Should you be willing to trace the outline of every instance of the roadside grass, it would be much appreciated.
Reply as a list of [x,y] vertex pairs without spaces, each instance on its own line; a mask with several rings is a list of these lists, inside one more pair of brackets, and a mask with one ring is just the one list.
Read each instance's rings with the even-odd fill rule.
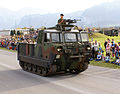
[[92,60],[94,61],[90,61],[90,65],[103,67],[115,69],[120,69],[120,66],[118,65],[117,65],[110,63],[106,63],[103,61],[98,61]]
[[11,50],[4,48],[2,48],[0,47],[1,50],[3,50],[11,52],[16,52],[16,50]]
[[104,45],[105,39],[106,41],[108,37],[110,40],[114,39],[115,40],[115,44],[116,43],[120,42],[120,36],[116,37],[117,36],[113,37],[107,36],[103,34],[99,33],[93,33],[93,35],[91,37],[89,34],[89,40],[90,42],[93,37],[93,41],[97,40],[100,44],[101,42],[101,46],[104,52],[103,54],[105,55],[106,51],[105,53],[105,49]]
[[[103,34],[97,33],[93,33],[93,34],[91,37],[89,34],[89,40],[90,42],[93,37],[93,41],[97,40],[100,44],[101,42],[101,46],[104,52],[105,53],[103,53],[105,57],[106,53],[104,45],[105,39],[106,41],[108,37],[111,41],[112,37],[115,41],[115,43],[116,43],[120,42],[120,36],[116,37],[117,36],[113,37],[107,36]],[[113,64],[109,63],[105,63],[104,61],[98,61],[92,60],[94,61],[90,61],[90,65],[104,67],[116,69],[120,69],[120,66],[118,65]],[[112,61],[116,58],[113,59],[111,56],[111,61]]]

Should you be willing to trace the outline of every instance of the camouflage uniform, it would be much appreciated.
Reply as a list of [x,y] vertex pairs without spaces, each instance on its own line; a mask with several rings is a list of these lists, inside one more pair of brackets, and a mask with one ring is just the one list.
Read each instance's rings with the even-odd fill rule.
[[60,24],[66,24],[65,20],[60,18],[58,21],[58,25],[62,20],[64,21]]

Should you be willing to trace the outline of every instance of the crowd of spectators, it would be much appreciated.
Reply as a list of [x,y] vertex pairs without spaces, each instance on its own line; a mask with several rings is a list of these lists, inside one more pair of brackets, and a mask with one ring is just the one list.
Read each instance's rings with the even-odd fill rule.
[[[91,42],[92,55],[91,60],[102,61],[114,63],[120,65],[120,57],[119,59],[120,55],[120,42],[116,43],[113,38],[111,41],[108,37],[107,41],[106,39],[103,46],[105,47],[103,47],[101,46],[101,42],[100,44],[96,39],[95,42]],[[19,42],[32,44],[36,44],[37,34],[38,36],[38,31],[32,31],[27,34],[20,36],[16,35],[12,36],[9,38],[4,38],[0,39],[0,47],[9,49],[10,50],[17,50],[17,45],[18,47]]]
[[14,41],[10,39],[1,39],[0,42],[0,47],[9,49],[13,50],[17,50],[17,41]]
[[[92,56],[91,60],[102,61],[103,61],[116,64],[120,65],[120,57],[119,59],[120,55],[120,42],[116,43],[113,38],[111,41],[109,38],[106,40],[105,39],[104,46],[105,47],[102,47],[100,42],[99,44],[96,39],[94,43],[93,41],[91,44],[92,52]],[[106,52],[105,54],[103,53]]]
[[17,50],[17,47],[19,42],[26,43],[35,44],[36,42],[37,37],[38,33],[38,31],[31,31],[33,32],[28,32],[30,33],[23,35],[21,35],[17,36],[19,35],[14,35],[9,38],[1,38],[0,41],[0,47],[2,48],[6,48],[10,50]]

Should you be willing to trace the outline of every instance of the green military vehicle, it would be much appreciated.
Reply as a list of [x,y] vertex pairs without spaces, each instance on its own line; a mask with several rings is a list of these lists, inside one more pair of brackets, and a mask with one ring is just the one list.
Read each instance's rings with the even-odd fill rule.
[[88,33],[84,31],[81,31],[77,29],[77,26],[69,24],[72,23],[76,23],[75,22],[74,20],[69,20],[67,21],[71,23],[66,23],[65,25],[58,25],[55,27],[49,28],[43,29],[45,30],[40,30],[38,35],[37,42],[36,44],[19,43],[18,48],[18,56],[19,64],[22,68],[23,70],[40,75],[44,76],[48,76],[49,75],[63,72],[64,73],[72,73],[77,74],[84,71],[88,68],[89,61],[91,54],[91,46],[88,39]]
[[106,29],[99,32],[102,33],[108,36],[118,36],[118,30],[116,29]]

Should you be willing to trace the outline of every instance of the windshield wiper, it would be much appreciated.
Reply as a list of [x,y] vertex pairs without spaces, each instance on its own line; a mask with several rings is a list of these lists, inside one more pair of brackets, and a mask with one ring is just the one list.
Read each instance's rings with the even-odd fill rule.
[[60,42],[54,39],[52,39],[52,42]]

